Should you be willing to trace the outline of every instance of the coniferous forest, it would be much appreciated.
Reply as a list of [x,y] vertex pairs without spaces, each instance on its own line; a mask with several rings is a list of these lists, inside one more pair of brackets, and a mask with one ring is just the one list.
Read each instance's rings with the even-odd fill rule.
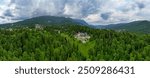
[[[54,26],[41,26],[37,27],[33,26],[29,27],[24,27],[6,28],[0,29],[0,60],[5,61],[122,61],[120,60],[127,61],[149,61],[150,59],[150,35],[148,34],[140,34],[123,31],[118,31],[102,29],[95,29],[83,26],[77,25],[70,25],[58,26],[52,25]],[[83,40],[87,35],[91,37],[87,39],[83,43]],[[77,35],[84,37],[84,38],[79,39],[74,36]]]

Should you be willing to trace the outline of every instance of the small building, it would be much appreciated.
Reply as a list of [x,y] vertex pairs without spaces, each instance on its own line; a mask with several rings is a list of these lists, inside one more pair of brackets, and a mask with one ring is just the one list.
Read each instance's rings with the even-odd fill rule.
[[5,30],[9,31],[13,31],[13,29],[11,28],[9,28]]
[[90,37],[87,33],[77,32],[79,33],[75,34],[75,38],[79,40],[83,43],[86,43],[90,38]]
[[43,30],[43,29],[42,25],[38,24],[35,24],[35,28],[38,29]]

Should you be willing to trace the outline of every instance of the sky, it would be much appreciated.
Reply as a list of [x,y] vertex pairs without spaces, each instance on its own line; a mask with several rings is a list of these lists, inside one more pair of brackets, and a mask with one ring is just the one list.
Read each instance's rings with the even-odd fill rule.
[[144,20],[150,20],[150,0],[0,0],[0,24],[9,23],[10,23],[22,20],[27,19],[34,17],[49,15],[52,16],[57,16],[68,17],[78,19],[82,19],[86,21],[87,23],[95,25],[115,24],[118,23],[125,23],[133,21]]

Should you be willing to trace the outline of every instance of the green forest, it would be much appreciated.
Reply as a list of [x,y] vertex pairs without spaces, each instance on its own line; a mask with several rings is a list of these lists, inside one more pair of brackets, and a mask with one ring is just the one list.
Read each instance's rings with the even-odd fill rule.
[[[0,31],[0,60],[3,61],[150,61],[150,35],[148,34],[140,34],[123,31],[119,31],[104,29],[95,29],[84,26],[76,25],[67,25],[57,26],[53,25],[53,26],[25,27],[5,28],[1,28]],[[84,37],[85,35],[91,36],[84,42],[84,44],[82,40],[75,38],[76,33],[78,36],[78,33],[82,33]]]

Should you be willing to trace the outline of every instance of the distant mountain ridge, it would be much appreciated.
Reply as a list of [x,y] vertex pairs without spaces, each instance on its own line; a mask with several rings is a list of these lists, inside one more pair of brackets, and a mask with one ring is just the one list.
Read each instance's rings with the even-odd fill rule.
[[121,24],[117,24],[113,26],[107,26],[106,29],[120,30],[125,30],[126,31],[133,32],[146,33],[150,33],[150,21],[144,20],[142,21],[136,21],[128,23]]
[[0,27],[4,27],[19,26],[34,26],[36,24],[47,25],[45,26],[50,25],[54,25],[69,24],[73,24],[84,25],[88,25],[84,20],[76,19],[69,18],[63,17],[49,16],[39,16],[41,17],[36,17],[28,19],[14,23],[12,23],[4,24],[0,25]]
[[77,19],[68,18],[64,17],[50,16],[39,16],[41,17],[36,17],[28,19],[14,23],[2,24],[0,26],[2,28],[13,27],[17,26],[21,27],[28,26],[36,26],[34,25],[38,24],[46,26],[53,25],[58,25],[71,24],[78,25],[87,26],[92,28],[101,29],[109,29],[123,31],[121,30],[126,31],[132,32],[145,33],[150,33],[150,21],[142,20],[144,21],[136,21],[128,23],[113,24],[107,25],[90,25],[83,20]]
[[128,23],[122,23],[116,24],[102,25],[98,25],[94,26],[94,28],[99,29],[108,29],[117,30],[122,31],[120,30],[125,31],[133,32],[144,33],[150,33],[150,21],[144,20],[140,21],[135,21]]

